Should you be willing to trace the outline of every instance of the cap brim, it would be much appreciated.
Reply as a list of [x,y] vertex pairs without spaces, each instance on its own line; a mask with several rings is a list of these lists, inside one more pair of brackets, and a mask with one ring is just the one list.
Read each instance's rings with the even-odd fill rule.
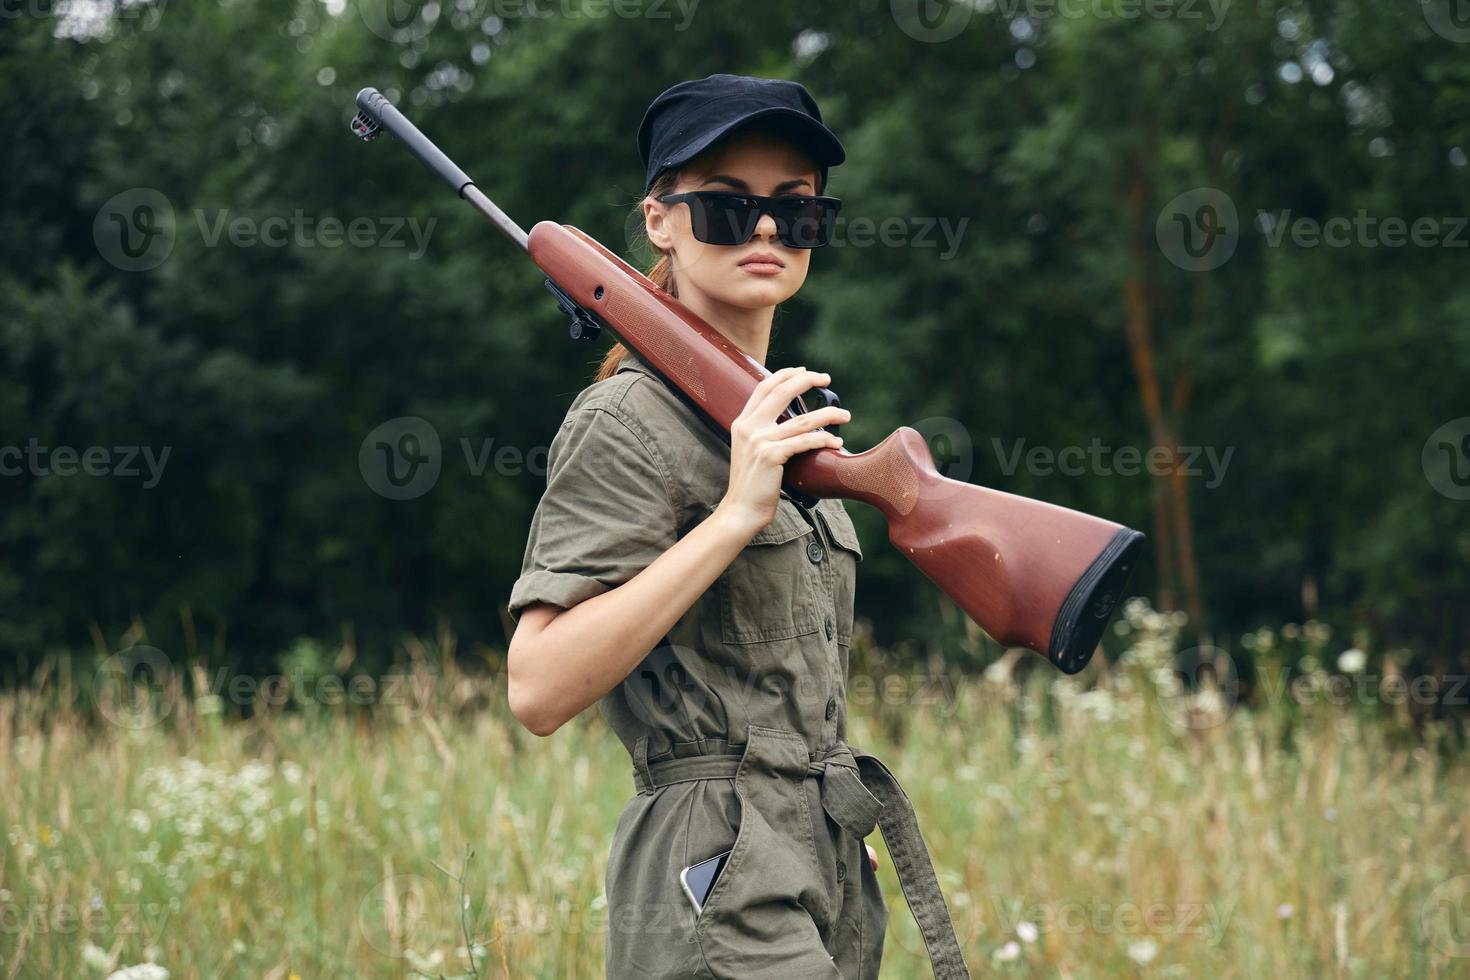
[[839,140],[825,126],[808,115],[787,107],[772,107],[754,111],[739,117],[718,129],[704,133],[659,163],[660,170],[686,163],[733,131],[757,120],[775,118],[789,128],[794,138],[810,152],[820,167],[834,166],[845,161],[845,151]]

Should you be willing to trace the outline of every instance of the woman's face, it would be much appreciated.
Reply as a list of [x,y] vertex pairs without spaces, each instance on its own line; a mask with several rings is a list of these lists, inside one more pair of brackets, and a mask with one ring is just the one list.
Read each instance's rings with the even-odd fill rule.
[[[671,255],[679,297],[688,299],[687,290],[696,290],[715,303],[748,310],[774,306],[793,296],[805,282],[812,250],[788,247],[777,238],[775,219],[763,213],[751,238],[740,246],[711,245],[699,241],[693,236],[688,204],[662,204],[649,197],[643,203],[648,240]],[[702,190],[737,192],[765,196],[817,194],[818,167],[799,146],[768,132],[752,130],[722,141],[684,166],[673,193]]]

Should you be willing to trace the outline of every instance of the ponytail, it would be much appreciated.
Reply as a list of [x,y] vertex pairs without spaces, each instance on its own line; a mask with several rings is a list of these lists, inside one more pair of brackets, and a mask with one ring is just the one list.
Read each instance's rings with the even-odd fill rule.
[[[653,282],[671,295],[677,297],[677,285],[674,280],[673,262],[670,255],[649,243],[650,247],[659,253],[658,259],[645,274]],[[629,350],[620,342],[615,342],[602,358],[594,378],[594,382],[606,380],[616,373]],[[662,172],[648,192],[649,196],[657,197],[670,192],[677,183],[678,171],[671,169]]]

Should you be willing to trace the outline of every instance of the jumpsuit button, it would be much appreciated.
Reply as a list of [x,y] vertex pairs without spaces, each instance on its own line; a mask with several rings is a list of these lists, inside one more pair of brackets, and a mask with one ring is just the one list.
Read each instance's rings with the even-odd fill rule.
[[824,556],[824,549],[822,544],[815,540],[811,540],[807,547],[807,554],[811,563],[815,564],[821,562]]
[[835,715],[837,707],[835,697],[829,697],[825,707],[825,718],[830,721]]
[[836,876],[839,883],[845,879],[847,869],[844,861],[838,860],[836,867]]
[[832,619],[830,616],[825,619],[825,635],[829,641],[833,639],[834,635],[834,624]]

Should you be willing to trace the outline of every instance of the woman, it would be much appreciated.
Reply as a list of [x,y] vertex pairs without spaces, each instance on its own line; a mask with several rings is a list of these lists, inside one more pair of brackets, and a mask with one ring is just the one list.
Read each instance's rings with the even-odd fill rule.
[[[863,557],[851,520],[837,498],[804,508],[781,489],[784,462],[797,453],[843,444],[827,427],[847,422],[847,411],[828,406],[776,423],[793,398],[831,379],[802,367],[783,368],[759,383],[725,441],[636,353],[616,344],[591,385],[578,394],[550,447],[547,489],[532,521],[523,569],[508,604],[518,623],[508,654],[510,708],[531,731],[545,736],[595,702],[632,755],[637,793],[619,818],[607,871],[607,976],[614,978],[685,977],[877,978],[888,912],[875,872],[877,855],[863,840],[879,820],[939,976],[968,976],[906,797],[879,761],[846,745],[845,698],[856,564]],[[812,251],[830,233],[836,202],[822,199],[829,167],[843,162],[844,151],[803,86],[787,81],[714,74],[673,86],[651,104],[638,131],[647,192],[640,206],[648,240],[662,255],[649,275],[759,363],[766,358],[775,307],[802,287]],[[729,852],[702,904],[681,882],[683,869]],[[719,193],[774,198],[752,209]]]

